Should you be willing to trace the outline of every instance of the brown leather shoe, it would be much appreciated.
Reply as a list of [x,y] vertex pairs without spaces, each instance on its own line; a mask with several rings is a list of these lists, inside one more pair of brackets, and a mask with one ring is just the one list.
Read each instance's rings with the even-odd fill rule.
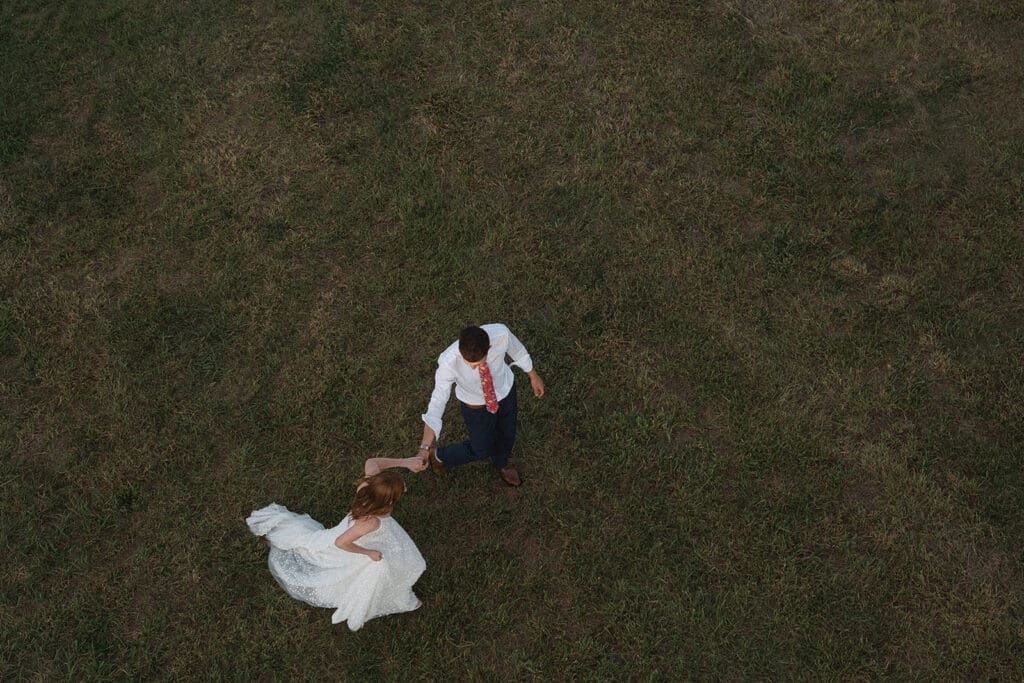
[[444,474],[449,470],[436,458],[436,446],[433,446],[428,449],[428,460],[431,471],[437,474]]
[[504,482],[510,486],[517,487],[521,484],[521,480],[517,471],[514,466],[509,465],[500,470],[502,479]]

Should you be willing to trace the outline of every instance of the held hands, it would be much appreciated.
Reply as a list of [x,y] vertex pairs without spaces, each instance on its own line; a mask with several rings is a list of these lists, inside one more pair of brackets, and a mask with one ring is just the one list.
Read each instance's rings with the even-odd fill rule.
[[427,469],[427,450],[421,450],[418,455],[407,458],[403,460],[403,465],[412,472],[417,473]]

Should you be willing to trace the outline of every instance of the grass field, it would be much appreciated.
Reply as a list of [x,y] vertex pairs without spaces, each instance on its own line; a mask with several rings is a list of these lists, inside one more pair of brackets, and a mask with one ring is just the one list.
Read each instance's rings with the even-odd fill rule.
[[[0,534],[0,675],[4,679],[632,679],[1019,679],[1024,677],[1024,407],[1024,180],[1024,6],[1020,2],[741,0],[598,2],[79,2],[6,1],[0,7]],[[527,345],[549,390],[539,402],[520,384],[520,490],[505,489],[488,466],[468,466],[446,477],[407,474],[409,493],[395,514],[427,558],[420,612],[372,621],[355,634],[281,592],[266,570],[266,546],[242,522],[251,509],[275,501],[331,524],[344,516],[364,457],[414,453],[437,355],[467,323],[504,321]],[[453,400],[446,417],[447,440],[464,433]]]

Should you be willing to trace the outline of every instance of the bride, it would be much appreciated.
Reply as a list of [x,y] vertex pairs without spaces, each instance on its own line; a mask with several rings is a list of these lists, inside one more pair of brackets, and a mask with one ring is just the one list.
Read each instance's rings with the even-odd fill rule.
[[389,514],[407,489],[401,476],[388,468],[401,467],[417,472],[425,468],[423,460],[416,456],[404,459],[376,458],[366,460],[363,478],[359,479],[351,511],[337,526],[327,529],[308,515],[295,513],[275,503],[254,511],[246,521],[253,534],[266,537],[270,545],[268,564],[271,573],[289,595],[314,606],[333,608],[332,624],[346,621],[352,631],[358,630],[367,621],[375,617],[417,609],[421,604],[411,589],[425,569],[425,561],[410,537]]

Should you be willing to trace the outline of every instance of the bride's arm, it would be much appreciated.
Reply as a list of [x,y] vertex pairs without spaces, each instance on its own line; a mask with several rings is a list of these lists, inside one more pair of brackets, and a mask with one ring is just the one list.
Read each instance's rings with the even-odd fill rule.
[[383,555],[378,551],[361,547],[355,543],[361,537],[379,528],[380,520],[374,516],[370,516],[356,521],[353,525],[342,534],[336,538],[334,545],[344,551],[366,555],[375,561],[381,560]]
[[364,467],[365,476],[372,476],[390,468],[404,467],[413,472],[419,472],[426,468],[426,463],[420,458],[415,456],[407,458],[371,458],[366,461]]

